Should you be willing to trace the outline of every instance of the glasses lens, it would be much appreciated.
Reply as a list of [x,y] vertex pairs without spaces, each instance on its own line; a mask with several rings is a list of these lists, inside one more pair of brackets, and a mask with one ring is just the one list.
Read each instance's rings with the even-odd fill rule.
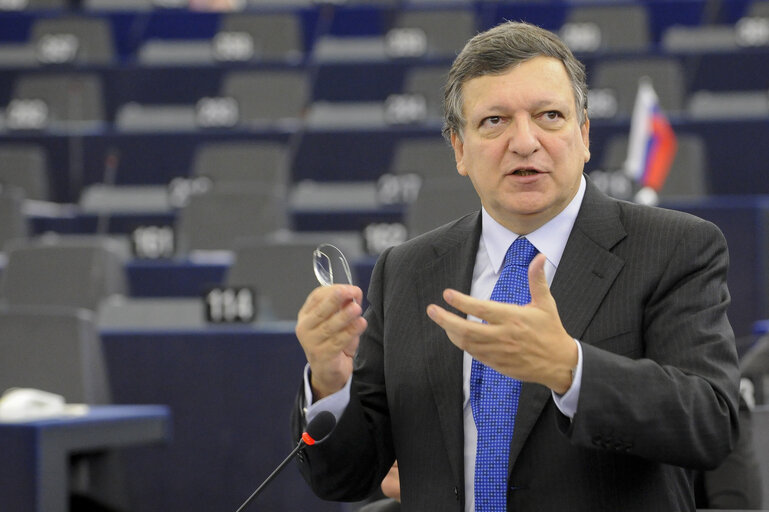
[[353,284],[349,265],[343,253],[336,246],[329,244],[322,244],[313,251],[313,269],[317,279],[321,285],[326,286],[334,284]]

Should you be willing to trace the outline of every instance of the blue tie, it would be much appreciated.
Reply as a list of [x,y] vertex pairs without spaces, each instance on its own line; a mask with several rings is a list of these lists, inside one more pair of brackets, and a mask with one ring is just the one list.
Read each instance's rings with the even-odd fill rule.
[[[470,397],[472,411],[478,434],[474,487],[476,512],[506,512],[509,451],[514,429],[514,425],[521,385],[520,381],[503,375],[474,359],[471,366]],[[491,300],[522,305],[531,302],[528,281],[528,265],[537,253],[537,249],[526,239],[522,237],[515,240],[506,253],[503,268],[491,295]]]

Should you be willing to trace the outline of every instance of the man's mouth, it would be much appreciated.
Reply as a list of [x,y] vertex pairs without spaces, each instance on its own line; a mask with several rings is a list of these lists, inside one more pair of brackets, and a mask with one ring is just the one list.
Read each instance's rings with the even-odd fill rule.
[[512,174],[518,176],[529,176],[534,175],[539,173],[540,172],[535,169],[518,169],[512,172]]

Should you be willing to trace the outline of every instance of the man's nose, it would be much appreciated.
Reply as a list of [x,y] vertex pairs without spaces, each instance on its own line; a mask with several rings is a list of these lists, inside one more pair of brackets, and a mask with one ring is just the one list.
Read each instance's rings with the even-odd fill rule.
[[523,116],[514,118],[514,122],[510,123],[508,138],[508,150],[522,156],[527,156],[535,152],[539,149],[540,145],[536,128],[531,118],[527,116]]

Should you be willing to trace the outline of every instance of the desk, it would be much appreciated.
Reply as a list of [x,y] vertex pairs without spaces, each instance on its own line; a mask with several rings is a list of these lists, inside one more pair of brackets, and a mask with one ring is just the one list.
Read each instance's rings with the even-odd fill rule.
[[202,297],[206,290],[215,285],[222,285],[230,265],[226,263],[200,263],[179,259],[157,260],[145,260],[137,259],[126,264],[126,274],[129,286],[129,296],[134,297]]
[[[104,330],[101,334],[113,398],[116,403],[161,403],[169,405],[173,412],[173,442],[161,450],[134,449],[122,454],[128,475],[128,493],[133,512],[181,511],[190,512],[234,511],[289,453],[296,443],[290,436],[289,414],[300,385],[305,358],[290,324],[278,327],[224,326],[193,330]],[[314,496],[294,464],[290,464],[250,506],[249,511],[281,512],[286,511],[340,512],[346,505],[322,501]]]
[[139,406],[93,406],[84,416],[70,417],[12,423],[0,423],[0,451],[2,458],[0,465],[0,510],[11,512],[67,512],[69,495],[69,455],[95,450],[119,448],[141,443],[163,441],[170,437],[169,424],[170,413],[166,406]]

